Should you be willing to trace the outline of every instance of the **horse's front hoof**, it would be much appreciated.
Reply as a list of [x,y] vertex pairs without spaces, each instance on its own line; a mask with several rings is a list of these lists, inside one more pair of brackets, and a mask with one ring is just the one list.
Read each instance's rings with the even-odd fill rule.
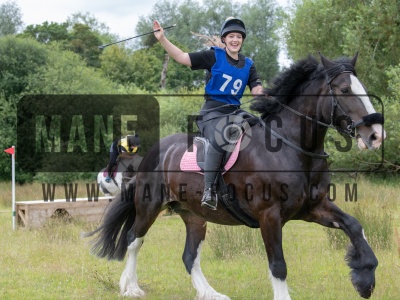
[[351,280],[353,284],[353,285],[361,297],[368,299],[370,298],[373,292],[375,285],[375,279],[374,272],[369,269],[365,269],[361,270],[352,270],[351,275]]

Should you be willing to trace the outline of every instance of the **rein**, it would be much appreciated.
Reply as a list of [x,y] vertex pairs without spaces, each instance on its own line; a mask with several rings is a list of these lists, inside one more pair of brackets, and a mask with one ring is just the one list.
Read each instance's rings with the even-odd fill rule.
[[[329,94],[332,100],[331,116],[330,124],[316,120],[295,110],[288,106],[282,103],[275,98],[274,100],[280,105],[284,108],[299,116],[306,118],[307,120],[316,122],[318,124],[327,128],[332,128],[341,133],[347,134],[350,138],[355,138],[355,132],[356,128],[362,125],[369,126],[373,124],[383,124],[384,120],[383,116],[379,113],[374,113],[364,116],[361,120],[353,121],[347,114],[338,101],[333,92],[331,85],[332,80],[337,76],[343,73],[349,73],[354,74],[350,71],[343,71],[332,77],[331,78],[327,77],[326,81],[329,88]],[[340,108],[346,120],[350,120],[351,122],[346,129],[339,128],[334,125],[334,116],[336,108]]]
[[[292,108],[285,104],[281,103],[278,99],[274,98],[275,101],[281,106],[291,112],[310,121],[315,122],[320,125],[327,128],[332,128],[341,133],[347,134],[350,138],[355,138],[355,132],[356,128],[362,125],[369,126],[376,123],[383,124],[384,120],[382,115],[379,113],[373,113],[365,116],[360,120],[354,121],[349,117],[340,104],[334,94],[331,84],[332,80],[337,76],[343,73],[354,73],[350,71],[343,71],[334,76],[329,78],[327,74],[326,81],[329,88],[329,94],[332,100],[331,103],[330,124],[316,120]],[[293,143],[271,128],[260,118],[261,125],[271,132],[271,134],[277,138],[281,139],[284,143],[302,153],[314,158],[325,159],[330,156],[327,154],[318,154],[311,152],[305,150]],[[346,129],[343,129],[334,125],[334,118],[335,112],[337,108],[341,109],[346,120],[351,120],[351,122]]]
[[296,150],[311,157],[319,159],[325,159],[329,157],[329,154],[326,153],[322,154],[317,154],[303,149],[287,139],[277,132],[267,125],[262,118],[259,118],[259,121],[264,128],[265,126],[265,129],[269,130],[271,134],[277,138],[281,139],[284,143]]
[[[341,132],[345,133],[351,137],[354,137],[353,130],[356,128],[354,120],[352,123],[346,130],[337,128],[334,124],[334,114],[337,107],[339,107],[347,118],[351,120],[351,118],[347,115],[342,107],[341,107],[334,94],[331,85],[331,81],[337,76],[343,73],[353,73],[350,71],[344,71],[331,78],[327,78],[327,84],[329,88],[329,94],[332,99],[331,111],[330,115],[331,117],[330,124],[316,120],[282,103],[274,97],[275,101],[284,108],[293,113],[310,121],[315,122],[320,125],[327,128],[331,128]],[[358,122],[360,121],[357,121],[357,127],[363,124]]]

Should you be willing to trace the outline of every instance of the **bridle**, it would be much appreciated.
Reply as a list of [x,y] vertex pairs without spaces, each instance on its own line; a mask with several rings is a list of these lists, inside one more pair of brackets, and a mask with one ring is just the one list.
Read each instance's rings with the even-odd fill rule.
[[[356,129],[362,125],[369,126],[373,124],[379,124],[383,125],[384,121],[383,115],[379,113],[372,113],[362,117],[360,120],[356,121],[352,120],[348,114],[344,110],[338,101],[334,94],[332,89],[331,82],[339,75],[343,73],[349,73],[354,75],[353,71],[343,71],[330,78],[326,74],[326,79],[329,90],[329,94],[331,95],[332,101],[331,118],[331,122],[328,127],[334,128],[340,133],[347,134],[349,137],[354,138],[356,137]],[[333,121],[335,110],[338,106],[341,109],[343,113],[342,115],[347,122],[347,126],[346,129],[341,128],[334,125]]]
[[[346,73],[353,74],[353,72],[349,71],[344,71],[334,76],[329,78],[327,74],[326,77],[327,84],[329,88],[329,94],[331,97],[332,101],[332,105],[330,117],[331,120],[329,125],[328,126],[329,128],[333,128],[337,130],[339,132],[347,135],[352,138],[356,137],[355,136],[355,131],[356,127],[354,126],[354,122],[348,115],[344,110],[335,96],[332,88],[331,83],[335,78],[341,74]],[[334,125],[334,119],[335,111],[338,107],[342,110],[344,118],[347,122],[348,125],[347,125],[346,129],[341,128]],[[358,125],[359,126],[362,124]]]
[[[278,99],[274,98],[277,103],[285,109],[295,114],[308,120],[316,123],[324,127],[328,128],[332,128],[339,132],[339,133],[344,134],[352,138],[356,138],[356,130],[360,125],[370,126],[373,124],[382,124],[383,126],[384,120],[383,115],[379,113],[375,113],[369,114],[365,116],[361,119],[357,121],[353,121],[340,104],[333,92],[331,84],[334,79],[341,74],[345,73],[349,73],[353,74],[353,71],[342,71],[334,76],[330,77],[326,73],[326,82],[328,86],[331,99],[330,124],[317,120],[306,115],[280,102]],[[329,155],[325,153],[323,154],[318,154],[311,152],[307,151],[291,142],[268,126],[260,117],[260,122],[265,128],[269,130],[271,134],[280,139],[285,143],[291,147],[305,154],[314,158],[319,158],[323,159],[329,157]],[[346,119],[348,126],[347,124],[346,130],[336,125],[334,119],[335,113],[338,108],[344,113],[341,115],[345,121]]]
[[[282,103],[277,99],[275,97],[275,101],[280,105],[286,109],[297,115],[305,118],[308,120],[313,121],[320,125],[328,128],[332,128],[336,130],[341,133],[345,134],[353,138],[355,137],[355,132],[356,128],[362,125],[369,126],[373,124],[384,124],[384,119],[381,113],[375,113],[369,114],[365,116],[361,119],[357,121],[353,121],[340,104],[335,95],[332,88],[331,83],[335,78],[341,74],[345,73],[349,73],[353,74],[353,71],[343,71],[331,77],[326,76],[326,81],[329,88],[329,94],[331,98],[331,103],[330,124],[316,120],[295,110],[288,106]],[[347,120],[348,126],[344,129],[334,125],[334,120],[335,112],[338,107],[342,112],[343,119]]]

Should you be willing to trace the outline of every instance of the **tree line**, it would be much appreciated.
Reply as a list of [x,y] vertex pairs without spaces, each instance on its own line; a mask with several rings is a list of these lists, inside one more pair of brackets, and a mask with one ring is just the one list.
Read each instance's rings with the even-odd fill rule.
[[[276,0],[250,0],[246,3],[223,0],[206,0],[201,2],[193,0],[171,1],[166,0],[156,4],[149,15],[141,17],[135,30],[139,33],[151,31],[153,19],[159,20],[163,26],[178,24],[166,33],[171,40],[185,51],[199,51],[208,47],[200,37],[217,37],[220,27],[226,17],[233,15],[245,21],[248,33],[243,49],[244,54],[252,58],[265,86],[280,71],[279,60],[280,45],[285,45],[289,58],[295,61],[310,54],[315,55],[320,51],[329,57],[352,56],[359,50],[358,76],[375,95],[382,99],[386,118],[386,127],[389,137],[385,145],[384,170],[396,173],[400,164],[396,138],[390,134],[398,132],[400,77],[399,55],[395,46],[399,44],[400,4],[390,0],[353,2],[344,0],[300,1],[285,11],[277,5]],[[39,24],[30,24],[23,28],[22,15],[16,2],[8,1],[0,6],[0,108],[2,117],[0,121],[1,145],[4,149],[16,143],[16,106],[22,96],[32,94],[103,94],[166,93],[196,94],[200,97],[184,97],[179,101],[160,97],[162,135],[185,130],[186,117],[176,117],[176,106],[185,115],[192,114],[200,102],[205,75],[203,71],[193,71],[169,59],[165,84],[161,85],[161,75],[165,66],[165,52],[152,35],[145,36],[132,42],[113,45],[102,50],[97,46],[120,40],[118,36],[110,32],[108,27],[89,13],[76,13],[62,23],[46,22]],[[5,154],[0,157],[0,180],[9,179],[10,169],[9,159]],[[18,172],[19,181],[30,180],[41,175]],[[334,159],[345,164],[354,158],[337,154]],[[362,163],[376,161],[367,157]]]

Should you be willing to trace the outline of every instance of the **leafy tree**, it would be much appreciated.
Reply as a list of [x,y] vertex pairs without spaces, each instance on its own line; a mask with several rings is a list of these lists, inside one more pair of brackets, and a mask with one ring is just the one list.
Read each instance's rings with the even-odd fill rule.
[[78,23],[73,26],[73,29],[70,36],[71,40],[71,50],[79,55],[86,60],[88,66],[96,67],[100,67],[101,65],[99,57],[100,51],[98,47],[101,43],[101,41],[95,33],[91,29],[88,25]]
[[132,57],[132,65],[133,71],[131,77],[135,85],[148,91],[153,92],[159,90],[160,85],[161,71],[162,67],[162,63],[159,57],[153,52],[146,49],[135,51]]
[[46,64],[41,65],[30,77],[27,85],[25,91],[30,94],[114,94],[118,93],[118,85],[105,77],[94,69],[87,66],[85,60],[81,58],[78,54],[68,51],[63,50],[63,47],[55,43],[47,47],[47,59]]
[[47,52],[44,45],[42,45],[32,40],[18,39],[12,36],[0,38],[0,90],[3,94],[3,97],[7,100],[14,99],[13,97],[24,92],[28,84],[31,74],[35,74],[40,66],[46,64],[47,58]]
[[74,26],[76,24],[84,24],[88,26],[98,38],[101,42],[103,44],[114,42],[120,39],[117,34],[111,33],[109,27],[104,23],[98,20],[95,16],[88,12],[83,13],[79,12],[73,14],[67,18],[67,22],[70,27],[70,31]]
[[398,140],[398,135],[396,135],[400,130],[400,126],[399,122],[400,118],[400,64],[387,69],[386,73],[388,80],[388,96],[383,98],[384,105],[385,129],[387,133],[387,138],[385,142],[383,150],[384,152],[384,169],[390,172],[398,174],[400,173],[400,146]]
[[22,19],[22,14],[20,9],[15,1],[8,1],[0,5],[0,36],[11,35],[16,34],[21,29],[23,24]]
[[103,50],[100,56],[101,66],[101,70],[103,74],[112,80],[120,84],[124,85],[133,82],[132,75],[134,71],[134,68],[130,53],[128,53],[128,50],[122,47],[116,46],[118,45],[113,45]]
[[[31,76],[37,73],[41,66],[47,62],[47,52],[44,45],[40,45],[35,41],[18,39],[14,36],[9,35],[0,39],[0,112],[1,116],[0,121],[0,144],[3,150],[16,144],[16,123],[17,105],[22,93],[26,92]],[[8,155],[0,155],[0,178],[10,180],[10,160]],[[17,164],[17,181],[23,182],[33,176],[30,174],[20,172]]]
[[109,27],[104,23],[99,21],[95,16],[88,12],[83,13],[81,12],[77,12],[68,17],[66,23],[68,23],[71,29],[77,24],[83,24],[88,26],[89,27],[95,32],[99,34],[109,34]]
[[[179,91],[180,96],[160,96],[156,98],[159,102],[161,111],[160,122],[160,130],[161,138],[171,134],[180,132],[184,133],[188,133],[188,116],[195,115],[201,106],[204,100],[202,98],[204,91],[201,87],[199,89],[191,91],[190,95],[184,95],[188,92],[184,90]],[[197,128],[194,124],[193,130],[196,132]],[[176,113],[179,111],[179,114]]]
[[[5,98],[4,95],[0,94],[0,113],[2,117],[0,119],[0,145],[1,149],[5,149],[10,147],[15,144],[16,140],[12,137],[14,136],[16,131],[15,124],[16,107],[15,103],[12,103]],[[10,180],[11,176],[11,165],[10,161],[9,156],[2,153],[0,156],[0,179],[6,179]]]
[[98,47],[102,44],[110,43],[116,41],[118,37],[110,33],[108,27],[103,23],[97,20],[94,16],[89,13],[75,13],[63,23],[47,22],[47,21],[39,25],[30,25],[26,27],[23,33],[19,36],[24,38],[29,37],[33,38],[42,43],[47,44],[56,41],[60,42],[64,49],[70,50],[82,56],[87,62],[88,66],[99,68],[101,64],[99,56],[102,53]]
[[[247,36],[243,48],[243,53],[252,58],[257,68],[257,72],[262,80],[270,80],[276,75],[279,69],[278,58],[279,54],[278,39],[276,34],[279,15],[275,3],[270,0],[253,0],[243,7],[242,15],[246,25]],[[264,9],[260,9],[261,6]]]
[[325,0],[316,1],[310,0],[296,2],[295,11],[289,19],[287,29],[287,44],[289,56],[295,60],[303,58],[309,54],[315,54],[320,51],[329,57],[352,56],[358,51],[360,52],[357,68],[359,76],[374,94],[381,96],[387,94],[387,78],[384,71],[384,67],[397,65],[400,61],[397,48],[400,43],[400,18],[398,13],[400,9],[400,2],[391,0],[371,1]]
[[[161,45],[157,44],[148,49],[142,49],[131,52],[124,48],[113,46],[105,49],[100,58],[102,66],[101,69],[104,74],[111,79],[116,82],[123,85],[132,84],[146,91],[155,92],[160,89],[160,85],[161,73],[165,56],[165,52]],[[176,90],[184,86],[189,89],[194,87],[194,74],[190,69],[171,60],[170,59],[168,66],[167,90]]]
[[[203,71],[194,72],[187,67],[176,62],[172,59],[170,59],[168,64],[167,75],[167,80],[166,89],[176,91],[185,88],[189,90],[195,87],[195,78],[202,78],[203,74]],[[162,68],[166,53],[162,46],[159,43],[152,47],[149,52],[157,58],[157,62],[156,73],[154,78],[154,82],[158,90],[160,87],[160,83]],[[187,51],[186,47],[178,42],[173,41],[176,45],[185,51]]]
[[[86,62],[78,55],[70,51],[66,51],[56,42],[45,45],[32,39],[23,39],[12,36],[0,38],[0,82],[0,111],[2,118],[0,118],[0,145],[4,149],[16,144],[16,128],[17,104],[22,95],[33,94],[102,94],[141,93],[138,89],[128,85],[123,88],[105,77],[93,68],[87,67]],[[8,155],[0,155],[0,179],[10,179],[9,167],[10,163]],[[17,166],[18,181],[25,181],[33,175],[22,172]]]
[[68,29],[69,25],[67,22],[61,23],[52,22],[50,23],[46,21],[44,23],[37,25],[28,25],[20,36],[23,37],[30,37],[35,39],[39,42],[44,43],[49,43],[55,41],[67,41],[69,38],[69,34]]
[[[287,42],[289,55],[295,60],[302,58],[310,53],[315,54],[318,50],[330,57],[352,56],[359,50],[359,58],[357,64],[358,77],[363,81],[370,93],[377,95],[382,99],[385,119],[385,128],[387,135],[383,149],[377,153],[370,151],[360,153],[354,148],[347,155],[333,151],[331,157],[338,166],[360,166],[364,169],[371,170],[376,169],[376,162],[380,161],[382,150],[384,155],[384,161],[380,171],[385,172],[398,172],[400,168],[399,146],[397,140],[393,134],[399,131],[398,122],[399,118],[400,82],[400,58],[397,52],[400,41],[400,15],[400,2],[388,0],[374,1],[323,0],[317,1],[303,0],[296,3],[295,10],[289,18],[287,30]],[[333,140],[332,136],[328,136],[327,152]]]

